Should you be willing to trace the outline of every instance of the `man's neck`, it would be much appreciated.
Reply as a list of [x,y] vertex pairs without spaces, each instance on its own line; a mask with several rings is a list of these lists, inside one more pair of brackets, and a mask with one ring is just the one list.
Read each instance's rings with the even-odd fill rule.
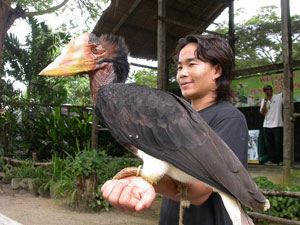
[[191,102],[192,107],[197,111],[199,111],[208,107],[214,104],[215,102],[215,96],[207,96],[207,97],[196,99],[192,99]]

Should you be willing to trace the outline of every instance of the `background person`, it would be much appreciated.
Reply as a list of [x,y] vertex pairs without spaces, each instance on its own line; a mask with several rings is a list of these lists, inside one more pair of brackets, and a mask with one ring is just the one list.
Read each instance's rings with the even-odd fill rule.
[[264,164],[266,165],[282,165],[283,157],[283,131],[282,108],[282,104],[283,102],[282,97],[282,93],[276,94],[278,95],[273,95],[273,89],[271,85],[266,85],[263,89],[265,95],[264,99],[262,99],[261,103],[260,112],[264,117],[263,127],[264,129],[264,136],[265,148],[267,153],[269,157],[269,161]]

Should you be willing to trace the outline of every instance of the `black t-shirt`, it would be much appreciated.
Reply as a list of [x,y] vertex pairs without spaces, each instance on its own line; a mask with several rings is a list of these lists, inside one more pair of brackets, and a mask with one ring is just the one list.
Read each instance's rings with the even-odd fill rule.
[[[234,152],[247,169],[247,159],[248,137],[248,130],[245,118],[243,114],[230,103],[225,101],[220,101],[198,112],[206,122],[225,142]],[[184,225],[232,225],[232,223],[219,195],[220,194],[213,192],[206,202],[199,206],[192,205],[188,208],[184,208]],[[179,220],[179,202],[164,198],[163,198],[162,202],[159,225],[177,225]]]

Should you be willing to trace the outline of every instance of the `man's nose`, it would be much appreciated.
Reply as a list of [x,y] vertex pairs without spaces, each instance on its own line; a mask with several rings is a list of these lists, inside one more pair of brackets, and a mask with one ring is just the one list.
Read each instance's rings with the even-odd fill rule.
[[183,67],[181,70],[179,70],[177,74],[178,74],[178,78],[181,78],[189,76],[188,75],[188,70],[187,69]]

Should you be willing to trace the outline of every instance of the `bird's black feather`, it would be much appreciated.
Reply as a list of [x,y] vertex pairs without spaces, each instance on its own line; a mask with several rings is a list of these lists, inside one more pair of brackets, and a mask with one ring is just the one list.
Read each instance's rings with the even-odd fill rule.
[[97,99],[96,110],[97,115],[103,118],[105,123],[116,140],[125,146],[132,145],[150,155],[154,157],[169,163],[188,174],[218,189],[234,196],[243,204],[253,208],[263,209],[265,199],[239,160],[232,151],[219,136],[217,136],[196,111],[192,108],[188,102],[172,94],[155,89],[134,85],[127,84],[111,83],[100,88]]

